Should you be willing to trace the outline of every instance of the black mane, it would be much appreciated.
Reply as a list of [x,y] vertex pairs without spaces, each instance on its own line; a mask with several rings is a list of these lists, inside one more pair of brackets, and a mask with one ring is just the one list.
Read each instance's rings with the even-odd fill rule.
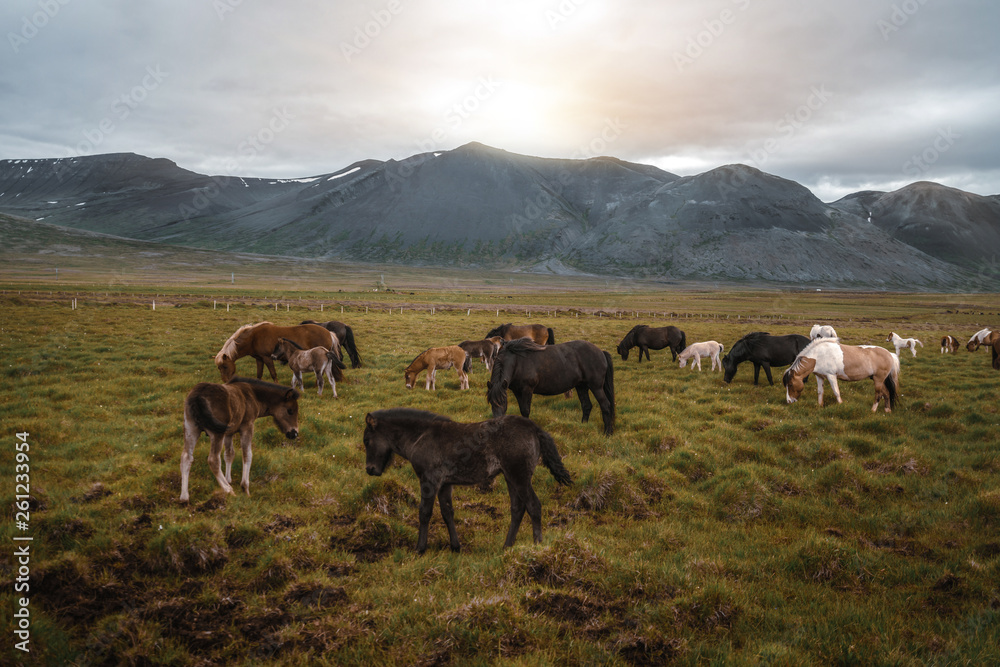
[[370,415],[379,420],[415,422],[452,421],[449,417],[423,410],[412,408],[398,407],[372,411]]

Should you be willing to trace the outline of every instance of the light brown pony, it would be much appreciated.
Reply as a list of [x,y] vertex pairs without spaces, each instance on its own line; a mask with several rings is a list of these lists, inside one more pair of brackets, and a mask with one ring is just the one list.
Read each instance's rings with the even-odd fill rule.
[[555,344],[553,329],[540,324],[532,324],[516,325],[509,323],[496,327],[486,334],[485,338],[490,338],[496,336],[500,337],[506,341],[514,340],[525,337],[530,338],[536,343],[540,345],[551,345]]
[[816,375],[819,405],[823,406],[823,378],[829,382],[838,403],[842,403],[837,380],[855,381],[870,378],[874,381],[876,396],[872,411],[876,412],[881,399],[886,399],[885,412],[890,412],[897,402],[899,374],[899,356],[879,346],[855,346],[841,345],[836,338],[818,338],[801,351],[783,375],[783,382],[786,389],[786,399],[789,404],[796,402],[801,394],[806,379],[811,372]]
[[[249,496],[249,477],[252,458],[252,443],[255,419],[270,415],[286,438],[293,439],[298,436],[297,407],[298,391],[280,385],[259,380],[236,377],[226,384],[198,383],[188,394],[184,403],[184,441],[181,458],[181,502],[189,502],[188,482],[195,446],[202,432],[208,434],[211,442],[208,463],[221,488],[228,494],[233,494],[231,473],[234,457],[233,436],[239,432],[243,458],[241,486]],[[220,456],[224,447],[225,475],[221,471]]]
[[336,381],[344,379],[342,369],[346,368],[336,352],[320,346],[305,350],[293,341],[286,338],[281,338],[275,352],[271,355],[273,359],[287,364],[293,372],[293,376],[291,385],[293,389],[298,385],[299,390],[304,391],[303,379],[302,375],[304,371],[312,371],[316,377],[318,395],[322,396],[323,386],[323,377],[325,376],[330,385],[334,397],[337,398]]
[[413,389],[418,375],[425,370],[427,371],[425,388],[429,390],[436,389],[436,370],[441,369],[455,368],[459,376],[461,390],[469,389],[468,371],[471,365],[471,357],[460,347],[456,345],[442,347],[430,348],[421,353],[404,371],[404,377],[406,388]]
[[272,380],[278,380],[271,354],[276,350],[279,339],[283,337],[293,341],[304,349],[308,349],[319,346],[328,349],[339,347],[336,337],[324,327],[314,324],[290,326],[279,326],[266,321],[260,323],[244,325],[234,332],[215,356],[215,363],[224,382],[229,381],[236,373],[235,361],[244,356],[251,356],[256,360],[258,380],[262,377],[264,365],[268,368]]
[[491,369],[493,361],[504,340],[499,335],[479,341],[466,340],[458,344],[471,358],[480,358],[488,370]]

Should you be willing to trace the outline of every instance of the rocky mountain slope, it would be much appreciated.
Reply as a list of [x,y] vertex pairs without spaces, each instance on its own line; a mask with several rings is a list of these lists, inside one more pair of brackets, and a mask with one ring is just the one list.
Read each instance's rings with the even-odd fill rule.
[[333,173],[298,179],[257,179],[195,174],[166,160],[119,154],[51,160],[0,160],[0,211],[57,225],[193,247],[294,256],[431,265],[482,266],[684,279],[749,280],[881,287],[958,288],[968,283],[968,271],[1000,248],[1000,200],[920,182],[893,193],[864,192],[825,205],[801,185],[743,165],[731,165],[683,178],[656,168],[607,157],[578,160],[546,159],[520,155],[474,143],[447,152],[418,154],[402,161],[362,161]]

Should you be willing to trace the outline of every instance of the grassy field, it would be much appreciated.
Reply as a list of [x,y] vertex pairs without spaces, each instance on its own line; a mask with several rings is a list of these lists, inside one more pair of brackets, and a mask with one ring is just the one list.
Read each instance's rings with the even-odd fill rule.
[[[515,286],[502,277],[381,272],[339,292],[254,278],[238,295],[222,281],[216,286],[6,281],[0,301],[3,497],[11,520],[4,522],[0,621],[13,628],[20,596],[30,597],[30,655],[4,646],[4,658],[27,664],[520,664],[1000,664],[1000,389],[987,352],[940,355],[938,341],[947,332],[965,341],[977,329],[1000,322],[995,295],[875,294],[620,284],[594,279],[543,284],[526,276]],[[543,543],[535,546],[525,525],[514,548],[502,551],[509,506],[502,477],[488,490],[457,488],[454,507],[463,552],[453,554],[436,508],[426,555],[416,556],[418,483],[409,465],[400,462],[379,479],[366,476],[361,438],[363,415],[375,408],[411,405],[470,422],[489,418],[483,365],[473,364],[470,391],[459,391],[455,373],[439,372],[437,392],[404,389],[402,370],[422,349],[483,336],[494,324],[542,321],[555,329],[557,341],[584,338],[611,352],[633,324],[679,325],[690,342],[714,338],[729,347],[746,332],[803,333],[816,321],[834,324],[847,344],[882,343],[890,330],[924,341],[917,357],[902,356],[901,405],[893,414],[871,414],[872,382],[841,383],[844,404],[818,408],[811,380],[800,403],[785,405],[783,388],[751,385],[752,367],[743,366],[730,386],[717,374],[679,369],[662,350],[648,363],[614,357],[619,430],[602,436],[599,410],[583,425],[576,398],[538,397],[531,418],[553,435],[575,484],[560,488],[542,466],[533,478],[543,509]],[[339,319],[353,326],[365,364],[338,384],[339,398],[317,397],[310,377],[300,403],[302,437],[288,443],[269,420],[257,422],[250,495],[222,496],[206,465],[207,438],[196,449],[189,505],[179,505],[182,400],[194,383],[219,380],[211,358],[238,325],[268,319],[285,325],[307,319]],[[15,525],[15,444],[21,432],[29,434],[30,518],[27,532]],[[18,569],[12,537],[30,535],[30,593],[14,593]],[[251,375],[254,362],[243,358],[237,368]]]

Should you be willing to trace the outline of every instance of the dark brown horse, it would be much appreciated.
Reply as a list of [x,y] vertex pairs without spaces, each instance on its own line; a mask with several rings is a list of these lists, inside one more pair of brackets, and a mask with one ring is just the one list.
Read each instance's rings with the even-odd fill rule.
[[496,336],[500,337],[507,341],[523,338],[529,338],[539,345],[551,345],[555,344],[554,333],[553,329],[540,324],[530,324],[516,325],[508,323],[499,326],[488,332],[484,338],[490,338]]
[[738,364],[748,360],[754,365],[754,385],[758,385],[760,370],[763,368],[770,385],[774,384],[771,372],[771,366],[786,366],[792,364],[796,357],[811,341],[808,337],[796,334],[773,336],[766,332],[752,332],[744,336],[733,345],[729,353],[723,357],[724,381],[730,384],[738,369]]
[[215,363],[224,382],[230,380],[236,373],[235,361],[244,356],[252,356],[257,362],[257,379],[262,378],[264,365],[268,368],[272,380],[277,380],[277,376],[271,356],[275,351],[281,338],[288,338],[304,349],[309,349],[319,346],[334,351],[340,356],[339,341],[333,333],[318,325],[310,324],[291,326],[279,326],[267,321],[254,324],[244,325],[231,335],[215,357]]
[[487,386],[487,397],[495,417],[505,414],[508,406],[507,393],[509,389],[514,394],[522,416],[530,417],[532,394],[555,395],[575,389],[581,404],[583,422],[587,422],[593,407],[587,390],[594,394],[602,413],[605,435],[613,434],[615,422],[615,401],[612,360],[610,355],[589,342],[580,340],[545,347],[524,338],[507,342],[497,354]]
[[[225,384],[199,383],[188,394],[184,403],[184,441],[181,459],[181,502],[189,501],[188,483],[195,445],[203,431],[210,437],[211,445],[208,460],[211,470],[224,492],[232,494],[231,473],[234,457],[233,436],[239,432],[243,458],[241,486],[249,496],[249,479],[252,456],[252,443],[255,419],[270,415],[286,438],[293,439],[298,436],[297,407],[298,392],[285,386],[254,379],[236,377]],[[225,475],[221,471],[220,456],[224,447]]]
[[624,337],[617,347],[617,351],[621,356],[623,361],[628,359],[630,350],[634,347],[639,347],[639,358],[640,364],[644,354],[646,359],[650,361],[649,349],[659,350],[669,346],[673,361],[677,360],[677,355],[686,348],[686,336],[683,331],[672,325],[664,327],[652,328],[647,325],[635,325]]
[[347,353],[351,361],[352,368],[361,368],[362,362],[355,340],[353,331],[350,326],[338,321],[317,322],[313,320],[307,320],[300,323],[303,324],[315,324],[323,327],[334,333],[337,337],[342,347]]
[[470,358],[480,358],[486,366],[487,370],[491,369],[493,360],[496,354],[503,343],[503,339],[498,336],[477,341],[467,340],[459,343],[458,346],[462,348]]
[[460,546],[455,526],[452,499],[452,485],[483,485],[502,473],[506,481],[511,507],[511,520],[504,547],[513,547],[525,510],[531,518],[534,543],[541,542],[541,504],[532,486],[533,471],[540,459],[560,484],[568,485],[573,482],[562,462],[552,437],[529,419],[516,416],[505,416],[478,423],[459,423],[440,415],[406,407],[375,411],[366,415],[363,439],[366,452],[366,470],[369,475],[380,476],[396,454],[409,461],[420,481],[419,533],[417,551],[422,554],[427,548],[429,522],[436,497],[449,533],[451,550],[458,553]]

